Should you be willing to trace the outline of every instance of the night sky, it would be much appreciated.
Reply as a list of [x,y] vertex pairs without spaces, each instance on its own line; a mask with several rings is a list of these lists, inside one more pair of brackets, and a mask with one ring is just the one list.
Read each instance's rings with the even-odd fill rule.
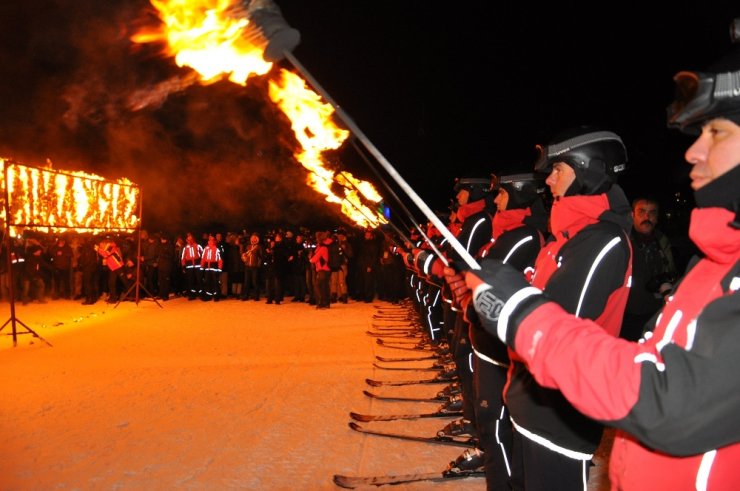
[[[672,77],[678,70],[702,70],[730,47],[727,27],[740,12],[728,2],[703,3],[675,1],[670,10],[648,14],[645,2],[612,8],[600,2],[558,2],[543,6],[490,2],[432,4],[427,1],[278,0],[286,21],[302,34],[294,55],[432,209],[444,209],[451,198],[454,177],[487,176],[493,171],[531,171],[535,146],[569,126],[588,124],[618,132],[628,146],[630,169],[620,180],[629,197],[649,191],[668,201],[675,190],[686,190],[688,169],[682,154],[693,140],[665,127],[665,109],[674,95]],[[266,78],[250,80],[247,89],[225,82],[189,88],[142,109],[131,109],[132,96],[150,91],[160,83],[185,74],[153,46],[136,46],[128,39],[141,27],[156,21],[146,0],[31,0],[0,5],[0,154],[32,165],[51,158],[57,168],[91,171],[109,178],[126,177],[143,186],[145,227],[178,231],[202,227],[240,229],[270,223],[281,226],[343,221],[337,212],[304,184],[304,170],[291,156],[297,144],[283,115],[266,97]],[[334,163],[374,183],[404,225],[401,207],[361,156],[362,142],[355,139],[331,157]],[[372,157],[369,162],[377,172],[381,167]],[[279,66],[292,68],[286,59]]]

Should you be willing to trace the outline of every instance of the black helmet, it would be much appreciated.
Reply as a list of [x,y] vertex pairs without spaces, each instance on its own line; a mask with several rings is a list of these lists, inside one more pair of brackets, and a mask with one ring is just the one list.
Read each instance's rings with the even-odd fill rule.
[[490,179],[482,178],[465,177],[455,179],[454,193],[458,193],[462,190],[467,190],[469,194],[468,202],[471,203],[485,198],[491,195],[491,183]]
[[512,174],[500,176],[493,174],[491,180],[493,189],[503,189],[509,194],[507,209],[518,209],[527,208],[546,190],[545,181],[545,176],[540,173],[523,173],[521,174]]
[[535,164],[535,172],[549,173],[554,163],[564,162],[574,169],[577,178],[567,191],[565,196],[580,195],[595,195],[607,192],[616,180],[617,174],[626,170],[627,154],[624,144],[618,135],[609,131],[595,130],[591,128],[579,127],[567,131],[555,138],[546,146],[538,146],[539,157]]

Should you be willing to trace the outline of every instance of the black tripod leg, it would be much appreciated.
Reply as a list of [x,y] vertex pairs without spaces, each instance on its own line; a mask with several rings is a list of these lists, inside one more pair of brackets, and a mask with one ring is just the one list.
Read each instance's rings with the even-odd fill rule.
[[[20,320],[14,317],[10,317],[0,328],[0,332],[10,323],[12,324],[12,333],[7,335],[13,335],[14,345],[17,345],[16,336],[19,334],[31,334],[35,337],[39,339],[51,347],[53,347],[53,345],[34,331],[28,326]],[[16,323],[19,324],[25,328],[26,332],[18,333],[16,329]]]

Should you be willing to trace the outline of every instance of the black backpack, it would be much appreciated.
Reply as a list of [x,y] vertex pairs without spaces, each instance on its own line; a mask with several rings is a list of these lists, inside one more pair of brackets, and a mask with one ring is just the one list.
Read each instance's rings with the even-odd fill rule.
[[337,241],[333,241],[328,247],[328,265],[331,271],[339,271],[343,264],[343,254],[342,250]]

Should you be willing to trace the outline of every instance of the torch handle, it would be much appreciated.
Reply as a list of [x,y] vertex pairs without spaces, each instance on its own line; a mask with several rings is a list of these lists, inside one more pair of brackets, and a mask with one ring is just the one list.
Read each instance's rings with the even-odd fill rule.
[[455,250],[466,263],[470,269],[479,270],[480,266],[473,257],[463,246],[435,214],[399,174],[391,164],[369,140],[349,116],[326,92],[316,80],[302,65],[292,53],[286,50],[283,54],[291,63],[309,82],[333,108],[351,132],[364,144],[368,151],[372,154],[388,173],[407,194],[410,198],[448,241]]

